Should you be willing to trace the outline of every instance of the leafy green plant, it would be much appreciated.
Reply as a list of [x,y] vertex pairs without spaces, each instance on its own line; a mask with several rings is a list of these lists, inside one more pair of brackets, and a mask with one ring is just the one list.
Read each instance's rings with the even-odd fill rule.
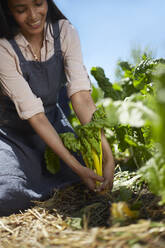
[[155,194],[161,197],[160,204],[165,204],[165,134],[164,130],[165,124],[165,59],[153,60],[145,55],[144,54],[141,61],[138,65],[134,66],[127,62],[120,62],[121,76],[121,80],[113,85],[105,75],[103,69],[98,67],[92,68],[91,72],[97,81],[99,86],[104,93],[104,98],[98,104],[103,104],[109,121],[111,125],[110,130],[108,134],[115,158],[118,152],[125,159],[127,153],[127,158],[126,162],[128,170],[136,169],[142,167],[138,171],[140,175],[148,184],[151,191]]
[[165,65],[161,64],[157,66],[157,69],[154,73],[154,79],[156,83],[157,89],[157,93],[155,99],[156,104],[157,108],[157,112],[159,117],[156,122],[153,123],[154,133],[154,138],[155,142],[158,142],[157,147],[157,151],[154,155],[146,164],[143,168],[139,171],[147,182],[152,192],[161,197],[160,205],[161,204],[165,204],[165,134],[164,130],[165,122]]
[[148,161],[147,162],[145,166],[141,168],[139,172],[146,181],[148,184],[151,191],[155,194],[161,197],[160,205],[161,204],[165,204],[165,160],[160,153],[158,153]]
[[105,108],[108,119],[111,125],[111,133],[108,137],[111,144],[112,149],[114,153],[122,154],[129,153],[129,163],[132,168],[139,168],[145,164],[152,156],[154,152],[154,144],[152,136],[152,124],[157,118],[156,107],[154,99],[155,93],[155,88],[152,75],[159,63],[164,63],[164,59],[157,60],[153,60],[144,54],[141,61],[138,65],[132,65],[126,61],[122,61],[119,63],[122,73],[121,81],[113,83],[106,77],[103,69],[99,67],[94,67],[91,69],[91,73],[98,83],[98,85],[104,93],[104,98],[98,104],[102,104]]

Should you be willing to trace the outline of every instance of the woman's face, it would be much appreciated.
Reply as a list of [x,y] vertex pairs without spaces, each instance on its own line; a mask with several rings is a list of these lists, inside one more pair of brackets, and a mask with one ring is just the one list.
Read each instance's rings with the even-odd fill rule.
[[32,36],[41,34],[44,28],[44,26],[46,19],[48,8],[47,0],[8,0],[8,5],[11,13],[15,20],[19,26],[21,31],[27,38]]

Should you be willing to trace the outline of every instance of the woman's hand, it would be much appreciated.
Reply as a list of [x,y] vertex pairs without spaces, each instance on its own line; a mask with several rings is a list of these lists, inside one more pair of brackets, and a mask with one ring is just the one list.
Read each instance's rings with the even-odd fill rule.
[[113,186],[114,172],[114,167],[115,169],[113,156],[108,142],[105,136],[103,130],[102,132],[102,140],[103,158],[103,173],[104,181],[102,185],[100,186],[99,190],[102,191],[107,190],[111,190]]
[[100,176],[99,176],[96,174],[90,169],[86,167],[82,167],[80,172],[78,173],[79,175],[87,186],[88,186],[88,188],[94,191],[97,189],[96,186],[96,181],[100,182],[104,182],[104,178]]
[[111,190],[113,186],[114,172],[114,168],[113,161],[110,159],[106,161],[103,164],[103,174],[104,180],[99,189],[101,191],[107,190]]

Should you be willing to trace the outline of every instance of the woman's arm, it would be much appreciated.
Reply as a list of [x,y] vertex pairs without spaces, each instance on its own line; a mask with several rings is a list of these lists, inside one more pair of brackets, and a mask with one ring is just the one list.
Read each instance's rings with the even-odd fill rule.
[[44,113],[39,113],[28,119],[28,120],[30,124],[36,132],[49,147],[67,164],[74,172],[78,174],[91,190],[95,190],[95,183],[97,180],[101,182],[104,181],[102,177],[98,176],[93,172],[87,168],[81,165],[75,157],[66,149],[61,140],[58,134],[47,118]]
[[[71,98],[72,105],[75,112],[81,123],[81,124],[85,124],[91,121],[92,116],[96,109],[96,107],[91,96],[89,91],[81,91],[72,95]],[[103,159],[103,171],[104,181],[101,187],[101,191],[102,190],[106,188],[110,188],[111,189],[113,185],[114,169],[114,162],[111,150],[108,142],[102,130],[102,137]]]

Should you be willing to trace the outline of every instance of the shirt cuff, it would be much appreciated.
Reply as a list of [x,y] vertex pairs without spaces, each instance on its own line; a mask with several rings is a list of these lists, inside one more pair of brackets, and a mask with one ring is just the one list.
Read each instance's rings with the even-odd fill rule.
[[69,98],[74,94],[80,91],[84,91],[83,90],[92,92],[92,86],[90,81],[86,81],[85,83],[83,82],[72,82],[72,84],[68,83],[67,86],[67,93]]
[[22,109],[21,106],[17,101],[13,100],[18,114],[19,116],[22,120],[26,120],[30,118],[36,114],[43,112],[45,112],[44,109],[42,101],[40,98],[36,98],[34,102],[29,105],[25,107],[25,105]]

